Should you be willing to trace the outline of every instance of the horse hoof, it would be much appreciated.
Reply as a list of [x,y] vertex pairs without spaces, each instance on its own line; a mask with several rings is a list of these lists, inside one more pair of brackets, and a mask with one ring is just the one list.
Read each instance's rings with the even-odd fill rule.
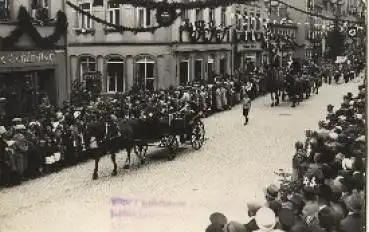
[[98,179],[98,175],[99,174],[95,173],[93,174],[93,178],[91,179],[96,180]]
[[114,170],[111,175],[112,176],[117,176],[117,172],[118,171]]
[[129,169],[129,165],[127,163],[125,166],[124,164],[124,169]]

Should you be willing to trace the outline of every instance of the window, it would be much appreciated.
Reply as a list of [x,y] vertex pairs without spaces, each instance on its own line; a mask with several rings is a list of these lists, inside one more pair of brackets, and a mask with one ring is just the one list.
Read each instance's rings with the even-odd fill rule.
[[214,58],[213,56],[209,56],[208,59],[208,68],[207,66],[208,71],[208,75],[213,74],[214,72]]
[[115,24],[120,25],[120,11],[119,4],[116,4],[110,3],[109,2],[107,12],[108,10],[107,20],[110,24],[111,23]]
[[256,13],[256,30],[260,30],[261,28],[261,13],[259,8]]
[[125,91],[124,72],[124,61],[120,58],[112,58],[108,60],[107,65],[107,92],[123,92]]
[[255,29],[255,25],[253,24],[255,24],[254,11],[252,11],[254,10],[250,11],[249,24],[250,22],[250,30],[254,30]]
[[3,20],[8,20],[9,18],[8,2],[8,0],[0,0],[0,21]]
[[203,11],[200,9],[196,9],[195,11],[196,17],[196,21],[203,20]]
[[85,56],[80,58],[80,80],[83,81],[84,81],[84,75],[89,72],[93,72],[96,71],[96,61],[94,57],[89,56]]
[[237,30],[241,30],[242,24],[241,16],[241,12],[240,8],[237,8],[235,12],[236,22],[236,28]]
[[200,80],[202,79],[202,75],[203,71],[202,68],[203,60],[201,59],[196,59],[195,62],[195,80]]
[[210,10],[209,8],[209,21],[212,22],[210,21],[215,21],[215,9],[211,8]]
[[137,8],[138,22],[138,27],[139,27],[143,28],[148,27],[151,25],[151,13],[150,9],[142,8]]
[[220,63],[219,61],[220,69],[220,74],[226,74],[227,72],[227,64],[226,55],[223,54],[220,58]]
[[189,12],[186,8],[186,10],[184,10],[182,16],[182,20],[189,19]]
[[185,85],[190,81],[189,70],[190,70],[189,61],[187,60],[182,60],[180,63],[180,85]]
[[[48,6],[48,0],[32,0],[31,7],[32,5],[32,9],[42,8],[46,8],[47,10]],[[1,0],[0,2],[1,4]]]
[[152,60],[148,58],[144,58],[144,59],[139,60],[136,62],[137,66],[137,83],[138,87],[144,90],[148,90],[152,91],[155,90],[155,78],[154,73],[155,61]]
[[[182,15],[181,16],[182,20],[189,19],[189,10],[185,9],[182,10]],[[188,1],[190,0],[184,0],[181,2],[186,3],[190,2]]]
[[[81,28],[89,29],[92,28],[92,22],[90,18],[80,13],[79,12],[77,16],[78,22],[78,27]],[[82,3],[84,4],[79,4],[79,6],[82,10],[86,12],[90,12],[91,10],[91,4],[89,3]]]
[[243,30],[247,31],[248,29],[248,9],[246,9],[248,8],[244,9],[243,20]]
[[221,24],[222,26],[226,26],[226,22],[227,24],[226,19],[226,8],[221,8]]

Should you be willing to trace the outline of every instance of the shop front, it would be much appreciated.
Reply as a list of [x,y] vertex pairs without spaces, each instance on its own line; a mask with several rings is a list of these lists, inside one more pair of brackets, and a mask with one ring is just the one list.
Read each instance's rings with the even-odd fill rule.
[[241,60],[240,62],[241,66],[240,67],[244,69],[251,70],[255,68],[255,67],[259,67],[263,64],[264,60],[262,53],[261,44],[259,43],[249,43],[245,44],[239,45],[237,51],[241,54],[240,56]]
[[198,45],[197,44],[198,48],[189,47],[188,45],[181,45],[174,48],[177,62],[177,83],[180,85],[185,85],[189,82],[194,81],[204,81],[204,80],[212,82],[215,76],[221,76],[230,75],[232,58],[232,54],[229,46],[219,49],[219,47],[213,46],[209,47],[204,45]]
[[65,51],[45,50],[43,51],[18,51],[0,52],[0,97],[6,98],[6,111],[9,116],[24,116],[31,113],[40,103],[42,98],[48,98],[51,104],[59,106],[67,99],[67,81],[65,63]]

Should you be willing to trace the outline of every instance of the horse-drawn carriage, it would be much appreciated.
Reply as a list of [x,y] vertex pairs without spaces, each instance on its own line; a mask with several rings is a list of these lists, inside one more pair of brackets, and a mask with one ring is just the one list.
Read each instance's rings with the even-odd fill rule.
[[127,152],[127,157],[124,168],[129,168],[130,164],[130,156],[132,149],[140,160],[142,165],[146,162],[148,146],[155,146],[157,142],[162,147],[168,149],[168,160],[173,160],[179,147],[180,142],[183,144],[188,144],[197,150],[201,148],[204,142],[205,130],[203,122],[201,120],[201,113],[190,112],[178,112],[173,114],[169,114],[165,117],[159,118],[150,116],[143,119],[139,118],[129,119],[117,119],[116,122],[104,122],[100,121],[95,123],[90,123],[87,130],[89,138],[96,138],[99,148],[96,152],[95,156],[95,167],[93,177],[95,180],[98,176],[98,164],[101,157],[110,152],[114,168],[112,175],[117,175],[116,153],[124,148]]
[[169,114],[166,118],[157,120],[147,119],[142,120],[142,119],[137,120],[135,125],[136,129],[133,135],[134,151],[137,155],[145,159],[147,152],[149,146],[156,146],[158,142],[160,147],[168,148],[168,159],[173,160],[178,150],[180,143],[190,145],[196,150],[200,149],[204,142],[205,130],[203,122],[201,120],[201,115],[191,115],[178,112],[179,113]]

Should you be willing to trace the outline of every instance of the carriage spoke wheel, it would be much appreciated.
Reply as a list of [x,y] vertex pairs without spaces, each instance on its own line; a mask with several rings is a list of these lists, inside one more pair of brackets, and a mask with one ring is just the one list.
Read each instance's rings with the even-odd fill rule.
[[144,164],[146,162],[147,156],[148,145],[146,144],[143,144],[139,145],[135,145],[134,147],[134,151],[137,156],[141,158],[141,164]]
[[204,142],[205,132],[204,124],[199,120],[194,123],[192,128],[191,143],[193,148],[197,150],[199,150],[202,146]]
[[168,148],[169,152],[168,156],[168,160],[173,160],[175,158],[176,154],[178,151],[179,147],[179,143],[176,136],[174,135],[169,135],[166,140],[166,147]]

